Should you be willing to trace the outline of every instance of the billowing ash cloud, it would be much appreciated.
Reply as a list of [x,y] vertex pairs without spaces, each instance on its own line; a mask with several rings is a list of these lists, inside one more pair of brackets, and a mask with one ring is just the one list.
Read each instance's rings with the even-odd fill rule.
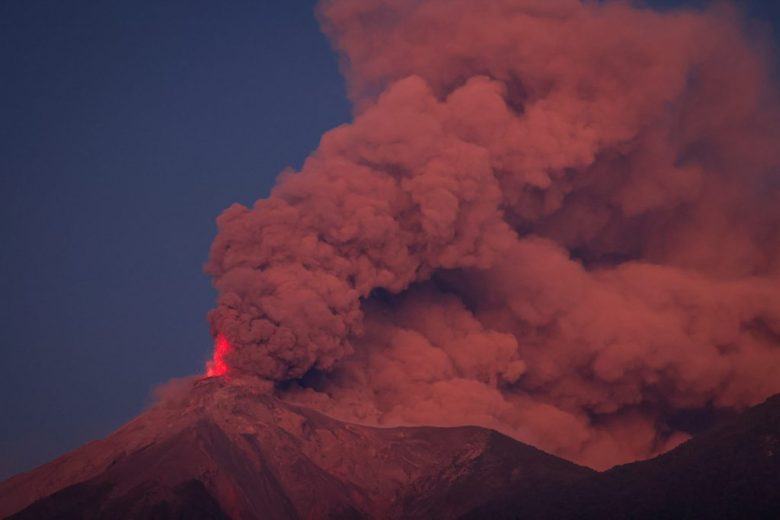
[[276,380],[279,393],[346,418],[378,424],[478,424],[493,427],[560,455],[598,467],[654,454],[686,438],[678,423],[687,410],[740,408],[780,390],[780,142],[778,102],[761,42],[749,36],[735,10],[721,6],[707,11],[659,13],[621,3],[535,0],[329,0],[319,6],[322,24],[342,57],[356,116],[352,123],[327,132],[300,172],[284,172],[271,195],[249,209],[235,204],[222,215],[207,267],[219,291],[219,306],[209,315],[215,334],[223,334],[232,346],[226,357],[231,374]]

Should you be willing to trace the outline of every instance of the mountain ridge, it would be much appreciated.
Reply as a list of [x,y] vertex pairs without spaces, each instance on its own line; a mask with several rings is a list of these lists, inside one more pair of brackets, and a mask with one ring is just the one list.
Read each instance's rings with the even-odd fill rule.
[[[536,497],[541,515],[529,514],[522,518],[555,518],[560,520],[631,519],[773,519],[780,518],[780,393],[732,418],[705,431],[672,450],[651,459],[620,465],[573,484],[565,489],[567,499],[563,502],[554,497]],[[495,520],[517,518],[524,508],[522,497],[509,495],[474,509],[465,515],[464,519],[491,518]]]
[[262,388],[231,384],[220,378],[204,378],[166,398],[106,438],[85,445],[49,463],[0,483],[0,516],[17,520],[131,518],[244,519],[332,518],[337,519],[386,518],[550,518],[586,520],[600,518],[775,518],[780,516],[780,394],[655,458],[619,466],[599,473],[548,454],[492,430],[473,426],[379,428],[340,421],[308,408],[278,400]]
[[219,377],[198,381],[184,398],[160,403],[103,440],[89,444],[32,471],[0,483],[0,515],[15,518],[164,518],[177,517],[198,518],[190,509],[194,502],[212,518],[406,518],[455,517],[515,488],[532,494],[540,486],[584,477],[594,472],[513,440],[497,432],[474,426],[449,428],[431,427],[378,428],[341,422],[312,410],[276,400],[261,391],[224,383]]

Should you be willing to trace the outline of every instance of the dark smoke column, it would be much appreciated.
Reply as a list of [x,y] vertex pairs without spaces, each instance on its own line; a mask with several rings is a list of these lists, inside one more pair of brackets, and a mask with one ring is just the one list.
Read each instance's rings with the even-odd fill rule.
[[314,369],[321,375],[318,388],[294,388],[291,395],[335,412],[381,423],[485,424],[563,455],[597,466],[660,452],[684,438],[667,421],[680,409],[743,407],[780,390],[780,284],[778,167],[780,160],[777,92],[758,44],[747,39],[737,12],[730,8],[660,13],[616,3],[533,0],[330,0],[318,7],[322,24],[342,58],[356,112],[355,121],[328,132],[300,171],[283,173],[270,197],[248,208],[236,204],[223,213],[207,267],[219,292],[218,306],[209,315],[214,333],[224,335],[231,347],[224,358],[230,372],[275,381],[297,380]]

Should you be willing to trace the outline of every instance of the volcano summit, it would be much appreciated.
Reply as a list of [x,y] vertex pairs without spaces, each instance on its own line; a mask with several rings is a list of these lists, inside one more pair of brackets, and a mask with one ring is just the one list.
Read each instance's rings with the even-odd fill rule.
[[179,397],[164,401],[104,440],[95,442],[33,471],[0,484],[0,517],[35,519],[74,518],[188,518],[279,519],[306,518],[454,518],[490,501],[515,491],[532,496],[552,485],[561,485],[593,472],[539,451],[493,431],[475,427],[441,428],[424,427],[383,429],[340,422],[316,412],[279,401],[264,391],[255,392],[244,386],[226,385],[220,377],[197,381]]
[[46,465],[0,483],[0,516],[16,520],[93,519],[268,519],[371,518],[396,519],[513,518],[603,519],[608,518],[772,518],[780,509],[780,395],[660,457],[598,473],[550,455],[491,430],[469,426],[449,428],[419,427],[378,428],[345,423],[270,396],[267,391],[226,384],[221,377],[180,383],[178,391],[104,440],[93,442]]

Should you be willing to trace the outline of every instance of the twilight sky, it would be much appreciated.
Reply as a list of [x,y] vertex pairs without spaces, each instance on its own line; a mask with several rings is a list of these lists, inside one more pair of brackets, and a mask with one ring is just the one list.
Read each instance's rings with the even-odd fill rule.
[[[135,415],[148,403],[149,389],[167,379],[200,371],[212,347],[205,316],[215,297],[202,267],[215,231],[214,218],[233,201],[248,204],[267,193],[278,172],[288,165],[299,166],[324,131],[350,118],[336,59],[313,19],[313,1],[166,1],[81,2],[6,0],[0,6],[0,183],[3,246],[0,250],[0,265],[3,271],[0,343],[6,372],[0,380],[0,478],[25,470],[89,440],[103,436]],[[779,29],[780,7],[773,0],[749,2],[752,13]],[[681,3],[660,0],[654,3],[665,6]]]

